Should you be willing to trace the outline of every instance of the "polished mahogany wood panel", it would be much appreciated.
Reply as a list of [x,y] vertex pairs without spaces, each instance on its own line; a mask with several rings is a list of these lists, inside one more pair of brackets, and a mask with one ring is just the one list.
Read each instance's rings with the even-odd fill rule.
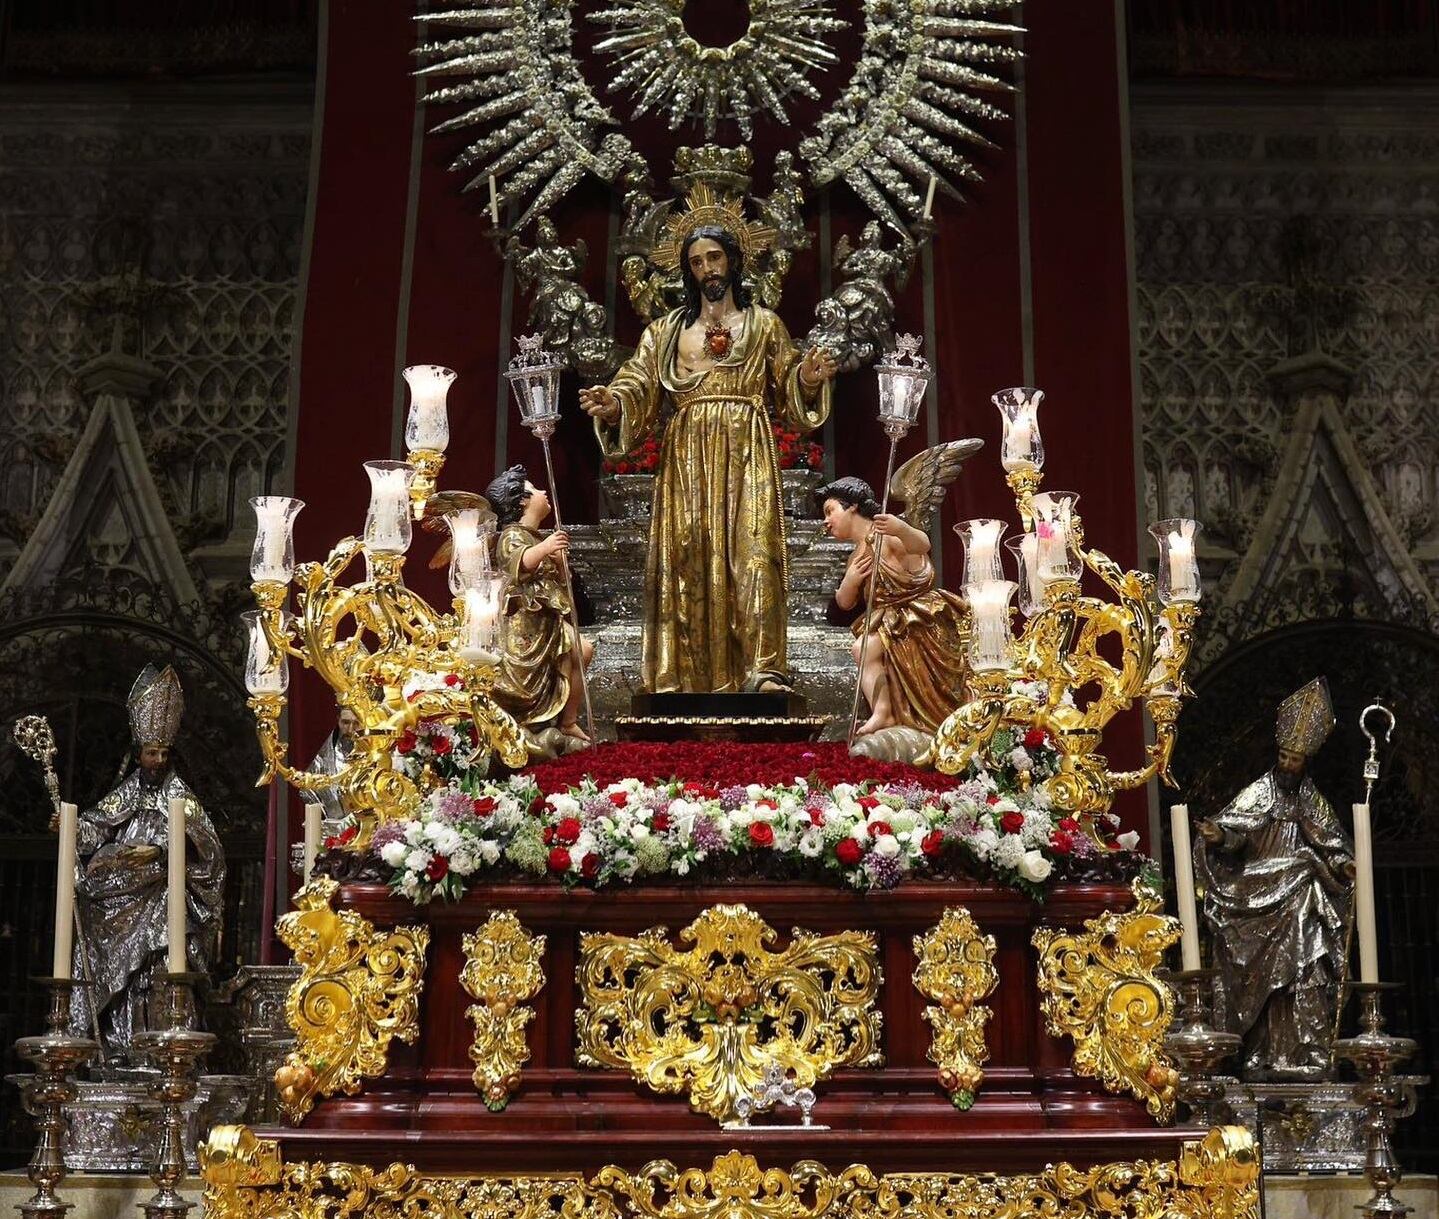
[[[287,1158],[409,1162],[431,1171],[535,1171],[568,1168],[591,1171],[608,1162],[633,1168],[659,1155],[689,1166],[734,1147],[752,1150],[770,1165],[812,1156],[834,1166],[862,1160],[878,1170],[1033,1170],[1061,1158],[1080,1166],[1114,1159],[1173,1158],[1179,1140],[1196,1132],[1158,1129],[1137,1101],[1108,1094],[1070,1069],[1071,1042],[1047,1034],[1039,1008],[1032,931],[1040,925],[1074,927],[1107,909],[1126,909],[1134,899],[1125,887],[1060,885],[1042,905],[1010,890],[976,884],[914,883],[886,893],[860,894],[803,884],[759,883],[699,888],[661,886],[563,893],[551,884],[477,886],[461,902],[418,909],[375,885],[344,885],[338,900],[383,927],[427,921],[431,930],[419,1040],[412,1046],[392,1042],[388,1073],[355,1096],[321,1100],[300,1129],[282,1134]],[[581,931],[632,933],[660,924],[674,934],[706,908],[717,903],[743,903],[763,916],[785,942],[794,927],[824,933],[852,930],[874,931],[882,964],[883,1068],[842,1070],[819,1086],[815,1119],[829,1131],[728,1130],[690,1109],[686,1097],[653,1094],[622,1073],[575,1066],[576,968]],[[479,927],[493,910],[513,910],[528,932],[547,935],[544,987],[536,998],[522,1083],[505,1111],[491,1114],[471,1082],[469,998],[460,985],[463,934]],[[1000,984],[989,1000],[987,1077],[973,1109],[962,1113],[952,1106],[926,1056],[930,1041],[924,998],[913,986],[914,937],[934,926],[947,906],[966,906],[984,934],[994,935]]]

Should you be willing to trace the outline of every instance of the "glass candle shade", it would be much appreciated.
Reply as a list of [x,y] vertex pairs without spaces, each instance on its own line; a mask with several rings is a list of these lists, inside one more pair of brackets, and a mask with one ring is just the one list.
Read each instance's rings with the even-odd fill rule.
[[1037,410],[1044,397],[1043,391],[1033,387],[1011,387],[992,395],[991,400],[1000,411],[1003,422],[1001,465],[1008,472],[1023,470],[1042,470],[1044,462],[1044,448],[1037,420]]
[[[288,687],[288,658],[284,652],[274,648],[264,630],[261,611],[246,611],[241,615],[246,627],[248,648],[244,674],[245,685],[250,695],[271,694],[284,694]],[[280,630],[282,635],[288,635],[293,619],[291,614],[285,612],[280,615]]]
[[385,460],[365,462],[364,467],[371,483],[371,495],[364,528],[364,540],[368,549],[375,553],[403,554],[412,542],[412,530],[409,493],[416,471],[409,463]]
[[256,583],[267,582],[288,583],[292,577],[295,565],[293,531],[295,519],[305,505],[302,500],[281,496],[260,496],[249,499],[256,518],[256,535],[250,562],[251,581]]
[[480,587],[480,582],[491,574],[490,548],[494,535],[494,518],[480,508],[470,508],[449,513],[444,518],[450,530],[452,551],[449,569],[449,584],[452,594],[459,598],[468,590]]
[[1043,607],[1047,582],[1039,576],[1038,563],[1038,535],[1031,532],[1009,540],[1005,543],[1015,557],[1020,610],[1027,618]]
[[886,354],[875,367],[879,390],[879,421],[888,435],[901,436],[914,426],[933,372],[928,362],[917,354],[922,341],[917,336],[899,335],[896,341],[896,350]]
[[1003,671],[1011,666],[1013,637],[1010,622],[1010,602],[1018,586],[1012,581],[998,580],[970,586],[965,589],[972,620],[969,647],[971,668],[976,672]]
[[411,399],[406,423],[405,440],[407,452],[426,450],[444,453],[450,439],[448,423],[447,394],[457,374],[452,370],[438,365],[417,365],[405,368],[402,374],[410,390]]
[[463,592],[463,608],[461,616],[458,654],[471,662],[492,662],[497,660],[500,613],[504,580],[498,573],[491,572]]
[[1067,491],[1035,494],[1031,499],[1037,545],[1037,575],[1045,584],[1062,579],[1080,579],[1082,564],[1072,524],[1072,518],[1079,496]]
[[975,519],[955,524],[954,529],[964,545],[964,564],[962,586],[976,585],[1004,579],[1000,543],[1007,526],[1004,521],[989,519]]
[[1186,518],[1174,518],[1157,522],[1149,526],[1149,531],[1156,541],[1159,553],[1157,588],[1159,600],[1162,604],[1199,602],[1202,593],[1197,562],[1196,543],[1201,527],[1196,521]]
[[552,433],[560,417],[559,404],[560,378],[564,365],[559,357],[541,349],[542,335],[528,335],[518,337],[519,354],[512,358],[505,373],[525,427],[538,435],[542,430]]

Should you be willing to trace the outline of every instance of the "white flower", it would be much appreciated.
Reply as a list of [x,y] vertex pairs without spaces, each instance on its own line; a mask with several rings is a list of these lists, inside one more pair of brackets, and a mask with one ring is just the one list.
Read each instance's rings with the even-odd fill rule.
[[417,821],[410,821],[405,824],[404,833],[405,842],[411,846],[417,847],[426,840],[426,831],[424,823]]
[[1021,837],[1017,835],[1004,835],[992,851],[992,862],[998,867],[1004,869],[1012,869],[1017,867],[1025,855],[1026,851]]
[[876,840],[874,846],[874,853],[880,856],[892,858],[900,854],[900,845],[895,836],[888,834],[882,834]]
[[414,873],[423,873],[428,867],[432,859],[431,853],[420,848],[416,848],[408,852],[404,862],[407,870]]
[[497,862],[501,853],[500,845],[495,841],[486,840],[478,843],[478,849],[484,862],[491,865]]
[[854,786],[848,783],[835,784],[831,789],[832,795],[838,799],[845,799],[851,797],[855,789]]
[[[449,870],[461,876],[468,876],[478,868],[478,860],[466,850],[458,850],[450,858]],[[495,844],[485,844],[493,846]]]
[[800,836],[796,845],[800,854],[807,858],[816,858],[822,853],[824,842],[823,833],[817,828],[812,828]]
[[751,801],[757,801],[765,795],[765,790],[760,784],[752,783],[746,786],[746,796]]
[[650,836],[651,830],[649,825],[642,823],[634,823],[629,830],[629,835],[633,841],[638,842]]
[[1051,830],[1051,822],[1047,813],[1033,810],[1024,813],[1024,824],[1021,831],[1021,836],[1026,846],[1031,847],[1041,846],[1049,841]]
[[408,852],[405,843],[395,840],[386,843],[381,850],[381,857],[386,864],[394,869],[402,865]]
[[558,817],[578,817],[583,812],[580,803],[571,796],[561,793],[548,795],[546,801]]
[[1037,850],[1026,851],[1018,864],[1018,871],[1023,878],[1035,883],[1041,882],[1049,876],[1052,870],[1052,865],[1049,859],[1041,852]]
[[1011,766],[1017,771],[1023,773],[1030,772],[1034,766],[1034,762],[1028,751],[1022,746],[1017,746],[1010,752],[1009,759]]
[[1126,850],[1136,850],[1139,844],[1139,834],[1135,831],[1128,831],[1119,835],[1117,840],[1120,846]]
[[968,838],[968,842],[978,858],[983,861],[988,859],[998,845],[999,841],[999,836],[993,828],[986,826],[981,828]]

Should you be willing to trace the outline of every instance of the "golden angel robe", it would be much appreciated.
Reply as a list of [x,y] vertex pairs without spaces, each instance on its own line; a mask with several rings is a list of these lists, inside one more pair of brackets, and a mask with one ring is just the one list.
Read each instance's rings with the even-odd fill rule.
[[501,664],[494,691],[497,702],[519,722],[529,727],[548,721],[560,713],[569,697],[569,684],[560,667],[562,659],[575,648],[568,591],[556,559],[546,558],[532,571],[524,571],[521,560],[526,550],[543,540],[540,534],[515,522],[503,528],[496,543],[497,563],[506,577],[500,644]]
[[770,417],[792,430],[811,431],[829,415],[830,385],[824,384],[808,402],[797,379],[800,354],[779,317],[761,306],[749,307],[730,353],[709,370],[683,377],[676,362],[684,312],[677,310],[647,327],[635,355],[622,366],[610,386],[620,402],[621,416],[615,427],[596,420],[596,430],[606,457],[617,460],[663,425],[664,434],[654,486],[647,566],[642,682],[648,691],[738,691],[756,686],[767,675],[786,675],[787,575],[780,473]]
[[[967,697],[968,611],[962,598],[936,585],[934,568],[927,558],[920,572],[911,573],[886,555],[879,564],[871,626],[875,642],[883,647],[884,667],[895,722],[931,734]],[[864,632],[863,613],[851,627],[857,638]],[[869,535],[872,547],[879,539],[876,534]]]

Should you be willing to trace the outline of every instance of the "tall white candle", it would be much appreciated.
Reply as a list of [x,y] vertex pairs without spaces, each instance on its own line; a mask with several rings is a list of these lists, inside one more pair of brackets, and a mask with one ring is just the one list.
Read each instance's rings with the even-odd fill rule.
[[1356,927],[1359,944],[1360,978],[1361,983],[1378,983],[1378,959],[1373,874],[1372,841],[1370,810],[1368,804],[1354,804],[1353,809],[1356,878],[1354,895]]
[[172,974],[185,973],[187,965],[186,938],[186,896],[185,873],[186,839],[186,801],[182,798],[171,798],[168,809],[167,873],[167,969]]
[[1182,803],[1171,807],[1171,833],[1174,857],[1174,874],[1177,908],[1182,930],[1181,943],[1182,968],[1187,971],[1200,969],[1200,953],[1197,912],[1192,865],[1192,849],[1188,807]]
[[994,520],[976,522],[970,534],[970,568],[975,582],[994,580],[1000,569],[998,554],[999,541],[1005,522]]
[[303,850],[302,884],[308,884],[320,849],[322,824],[321,819],[322,805],[306,803],[305,816]]
[[1176,600],[1192,600],[1197,591],[1198,579],[1197,567],[1193,539],[1178,532],[1170,532],[1168,536],[1169,546],[1170,596]]
[[57,856],[54,943],[52,977],[59,979],[69,979],[72,975],[72,962],[77,821],[77,806],[63,802],[60,807],[59,831]]
[[1006,668],[1009,664],[1012,635],[1009,618],[1010,608],[1009,601],[1017,585],[1008,581],[986,581],[966,589],[973,621],[971,644],[971,667],[977,671],[993,671]]
[[1007,472],[1032,466],[1033,420],[1029,411],[1021,411],[1007,426],[1004,433],[1001,465]]

